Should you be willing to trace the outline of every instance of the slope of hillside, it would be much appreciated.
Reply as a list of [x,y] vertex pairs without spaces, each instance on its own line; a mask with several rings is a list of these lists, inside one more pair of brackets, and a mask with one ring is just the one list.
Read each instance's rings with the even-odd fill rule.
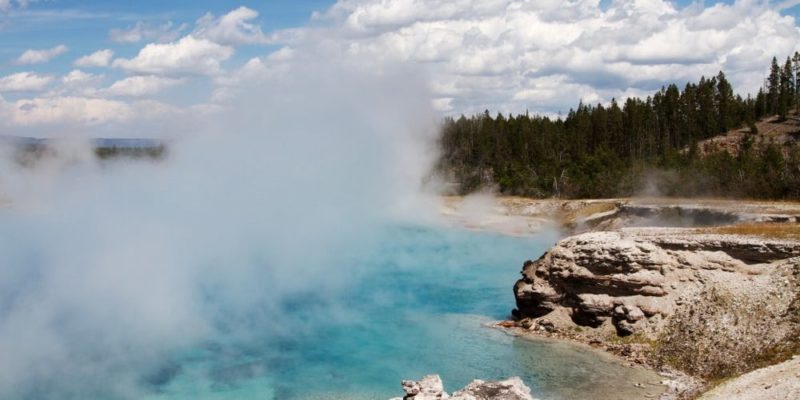
[[698,150],[701,155],[707,155],[721,151],[725,151],[734,156],[738,156],[744,146],[751,145],[757,148],[763,148],[769,144],[775,144],[783,150],[785,156],[789,155],[791,149],[797,147],[800,142],[800,114],[790,114],[787,119],[782,122],[778,116],[768,117],[754,124],[757,132],[752,134],[750,126],[731,130],[725,134],[702,141],[698,143]]

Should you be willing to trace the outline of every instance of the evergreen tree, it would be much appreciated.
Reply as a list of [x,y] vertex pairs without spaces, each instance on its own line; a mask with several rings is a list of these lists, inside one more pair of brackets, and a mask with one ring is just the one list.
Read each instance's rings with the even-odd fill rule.
[[796,111],[800,113],[800,52],[795,52],[795,53],[792,59],[794,68],[794,86],[795,90],[794,97],[794,104]]
[[754,110],[754,116],[757,120],[763,117],[768,114],[768,105],[767,96],[764,92],[763,88],[759,88],[758,94],[755,99]]
[[[647,170],[669,170],[661,189],[667,195],[709,195],[775,198],[800,198],[800,145],[795,149],[766,145],[756,139],[758,119],[775,114],[785,116],[797,97],[797,63],[790,59],[781,69],[773,58],[767,86],[760,89],[754,98],[736,96],[723,71],[709,79],[702,77],[698,83],[687,83],[682,91],[674,83],[644,99],[629,97],[621,105],[614,99],[607,105],[588,105],[581,102],[563,118],[552,119],[526,114],[517,116],[498,114],[493,118],[487,111],[474,117],[445,118],[440,139],[441,157],[437,165],[447,178],[455,181],[459,192],[464,193],[488,186],[507,194],[547,197],[631,196]],[[728,130],[746,127],[749,133],[743,136],[737,154],[712,150],[703,141]]]
[[786,63],[781,71],[780,84],[780,95],[779,106],[777,112],[782,120],[785,120],[788,112],[792,104],[795,94],[794,76],[791,58],[787,58]]
[[770,72],[767,83],[767,114],[772,115],[777,114],[779,109],[781,100],[780,96],[781,82],[781,70],[777,63],[777,59],[774,57],[771,65]]
[[732,87],[726,78],[724,73],[721,70],[717,76],[717,87],[716,100],[718,115],[717,115],[719,131],[722,132],[726,132],[735,125],[734,115],[734,101],[735,101]]

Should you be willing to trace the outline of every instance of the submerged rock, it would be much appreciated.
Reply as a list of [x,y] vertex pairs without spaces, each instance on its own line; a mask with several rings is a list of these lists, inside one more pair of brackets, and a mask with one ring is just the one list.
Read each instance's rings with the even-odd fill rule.
[[418,381],[403,380],[401,384],[406,394],[403,398],[395,398],[391,400],[437,400],[441,399],[458,400],[533,400],[530,389],[525,385],[519,377],[513,377],[503,381],[489,382],[478,380],[473,381],[463,389],[457,391],[451,396],[444,391],[442,380],[438,375],[429,375]]
[[443,384],[441,378],[437,375],[429,375],[424,377],[419,381],[403,380],[401,384],[406,394],[402,399],[428,400],[445,399],[449,398],[447,394],[444,390]]
[[468,386],[461,390],[454,393],[451,399],[456,400],[486,400],[490,399],[499,400],[522,400],[533,399],[530,390],[519,377],[513,377],[502,381],[492,382],[487,382],[480,380],[474,380]]

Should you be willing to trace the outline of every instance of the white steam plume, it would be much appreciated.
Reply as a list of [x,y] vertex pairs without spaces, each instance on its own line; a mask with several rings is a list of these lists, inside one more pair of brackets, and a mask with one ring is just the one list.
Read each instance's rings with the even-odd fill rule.
[[221,335],[267,338],[297,329],[284,315],[285,303],[297,298],[314,298],[322,306],[357,273],[353,261],[371,251],[370,242],[385,224],[398,219],[398,208],[408,210],[432,161],[431,145],[435,122],[423,81],[405,69],[385,66],[373,74],[353,67],[359,60],[334,61],[311,51],[289,68],[248,83],[226,110],[209,116],[189,115],[204,128],[171,143],[167,161],[99,164],[81,156],[49,167],[19,168],[4,157],[0,175],[0,195],[11,201],[0,212],[0,398],[140,398],[143,376],[159,366],[171,353]]

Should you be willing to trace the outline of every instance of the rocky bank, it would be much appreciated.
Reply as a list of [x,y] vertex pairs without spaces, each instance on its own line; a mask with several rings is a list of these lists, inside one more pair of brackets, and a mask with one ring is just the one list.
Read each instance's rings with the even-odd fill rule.
[[685,373],[698,379],[699,384],[674,385],[672,394],[678,397],[692,397],[702,386],[786,360],[800,351],[800,242],[794,239],[732,234],[686,228],[623,228],[609,231],[588,232],[563,239],[536,261],[529,261],[524,264],[521,278],[514,287],[517,307],[514,311],[515,320],[510,323],[520,331],[569,338],[601,347],[634,361],[662,369]]
[[745,201],[710,199],[632,198],[575,200],[535,199],[516,197],[495,197],[488,194],[476,194],[465,197],[445,197],[442,202],[441,213],[449,220],[468,229],[493,231],[507,234],[518,235],[537,233],[543,230],[556,228],[567,233],[574,234],[591,231],[619,229],[625,227],[681,227],[718,226],[742,223],[800,223],[800,203],[789,202]]

